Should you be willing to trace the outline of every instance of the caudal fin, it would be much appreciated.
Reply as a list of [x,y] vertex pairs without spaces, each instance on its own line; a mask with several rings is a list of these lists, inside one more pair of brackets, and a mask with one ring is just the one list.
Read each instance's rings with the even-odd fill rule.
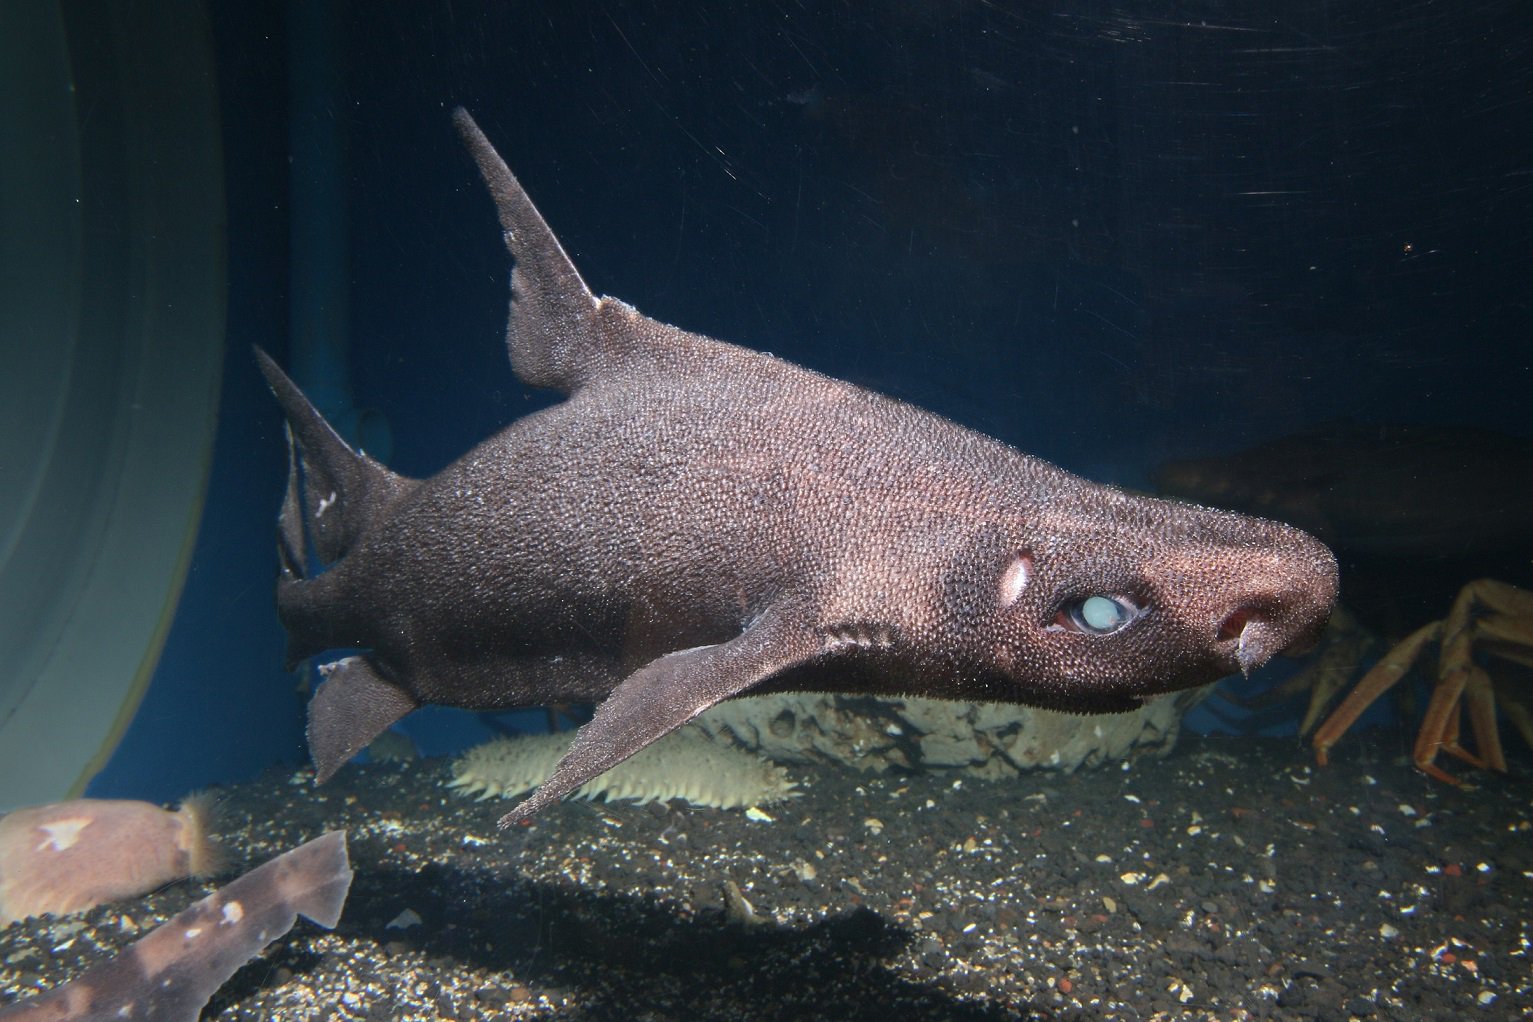
[[412,482],[390,471],[366,455],[353,450],[331,427],[291,380],[262,349],[254,350],[260,368],[286,416],[290,442],[290,467],[287,491],[279,518],[280,544],[284,574],[300,580],[309,576],[305,533],[313,541],[313,552],[322,566],[342,559],[378,514]]
[[278,590],[279,611],[289,634],[287,658],[290,667],[300,660],[339,643],[330,634],[332,593],[328,574],[313,578],[312,566],[328,566],[342,560],[383,511],[415,484],[347,445],[267,353],[256,348],[257,363],[287,417],[289,444],[289,477],[279,517],[278,543],[281,572]]

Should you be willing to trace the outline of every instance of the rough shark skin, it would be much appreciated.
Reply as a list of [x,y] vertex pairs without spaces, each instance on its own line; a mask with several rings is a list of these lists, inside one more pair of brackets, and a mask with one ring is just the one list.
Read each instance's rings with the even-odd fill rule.
[[1262,519],[1135,495],[1087,481],[931,413],[756,352],[678,329],[590,291],[518,183],[472,119],[460,109],[453,118],[493,196],[512,258],[509,358],[522,381],[566,393],[566,401],[518,420],[430,479],[406,480],[347,447],[264,352],[257,358],[291,425],[291,473],[279,524],[278,610],[288,633],[290,662],[345,646],[362,652],[332,664],[308,711],[310,748],[322,781],[389,724],[425,702],[490,709],[573,701],[601,703],[552,777],[501,821],[504,826],[532,815],[719,701],[750,691],[821,690],[1021,702],[1079,711],[1128,709],[1148,695],[1206,683],[1315,639],[1338,591],[1335,558],[1307,533]]

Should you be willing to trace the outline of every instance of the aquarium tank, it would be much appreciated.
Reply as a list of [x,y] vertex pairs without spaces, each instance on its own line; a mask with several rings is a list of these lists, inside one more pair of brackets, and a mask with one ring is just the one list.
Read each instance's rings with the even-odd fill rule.
[[1533,384],[1533,16],[1514,0],[1325,3],[619,0],[562,3],[43,0],[0,5],[0,1017],[168,1019],[1511,1019],[1533,1014],[1533,431],[1527,415]]

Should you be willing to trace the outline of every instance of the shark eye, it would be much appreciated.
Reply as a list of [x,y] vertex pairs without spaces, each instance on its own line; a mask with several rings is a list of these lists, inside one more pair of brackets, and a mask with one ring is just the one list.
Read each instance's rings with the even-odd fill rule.
[[1119,630],[1130,622],[1142,612],[1142,608],[1132,600],[1124,596],[1099,594],[1071,601],[1062,606],[1055,616],[1052,628],[1094,636],[1108,635]]

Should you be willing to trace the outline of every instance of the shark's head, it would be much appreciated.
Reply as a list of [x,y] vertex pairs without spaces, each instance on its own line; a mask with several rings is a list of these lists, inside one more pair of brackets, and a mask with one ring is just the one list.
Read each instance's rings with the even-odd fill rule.
[[966,641],[992,671],[1056,707],[1080,710],[1129,708],[1145,696],[1207,683],[1229,674],[1251,672],[1278,653],[1303,651],[1314,643],[1328,618],[1338,592],[1337,562],[1328,548],[1299,529],[1254,517],[1136,495],[1069,477],[1047,502],[980,544],[978,569],[962,589],[967,607],[989,603]]

